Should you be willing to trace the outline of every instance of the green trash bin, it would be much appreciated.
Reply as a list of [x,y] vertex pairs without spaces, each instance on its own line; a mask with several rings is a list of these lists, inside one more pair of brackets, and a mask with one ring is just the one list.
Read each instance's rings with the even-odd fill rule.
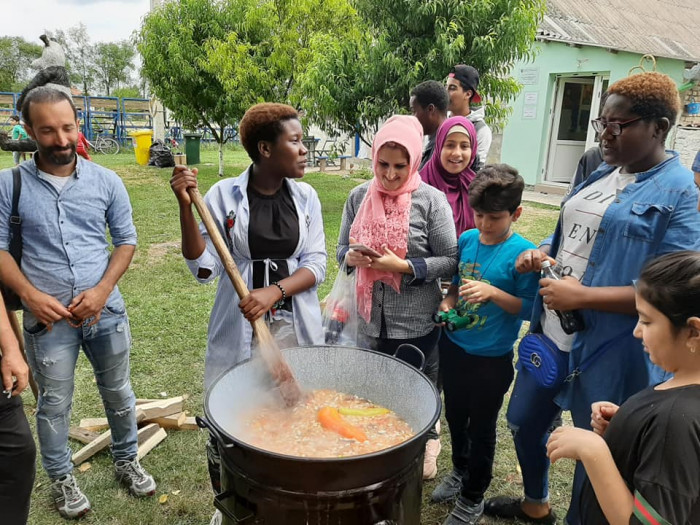
[[198,164],[200,163],[200,145],[202,134],[200,133],[184,133],[186,158],[188,166]]

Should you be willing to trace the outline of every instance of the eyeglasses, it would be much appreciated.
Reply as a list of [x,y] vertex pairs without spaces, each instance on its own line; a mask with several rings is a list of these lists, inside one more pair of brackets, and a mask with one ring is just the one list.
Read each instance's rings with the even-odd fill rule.
[[597,133],[602,134],[605,129],[613,136],[619,136],[624,128],[634,123],[647,117],[641,116],[630,120],[622,122],[609,122],[602,118],[599,118],[591,120],[592,127]]

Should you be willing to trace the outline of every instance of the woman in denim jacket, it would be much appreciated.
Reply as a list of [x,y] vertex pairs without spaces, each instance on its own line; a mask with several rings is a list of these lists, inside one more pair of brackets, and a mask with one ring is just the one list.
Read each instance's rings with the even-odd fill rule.
[[[652,364],[633,334],[636,318],[633,283],[645,262],[668,252],[700,249],[700,215],[697,210],[698,194],[691,172],[681,165],[677,152],[664,150],[665,140],[680,111],[680,101],[675,83],[665,75],[653,72],[634,75],[612,84],[601,117],[592,123],[601,138],[604,162],[586,181],[575,188],[565,202],[549,250],[544,247],[522,253],[515,264],[520,272],[539,271],[541,260],[550,259],[564,278],[560,280],[542,279],[533,311],[531,330],[545,333],[561,350],[569,352],[569,379],[559,391],[543,390],[524,368],[520,367],[509,406],[507,417],[522,470],[525,498],[497,497],[486,502],[485,514],[535,523],[555,523],[548,496],[548,460],[546,454],[546,441],[554,420],[561,409],[570,410],[575,427],[589,428],[592,402],[604,399],[620,404],[633,394],[664,379],[664,372]],[[562,331],[554,311],[579,310],[586,328],[569,336]],[[578,511],[578,497],[586,472],[577,465],[567,523],[574,525],[581,523]],[[590,362],[585,360],[609,341],[615,341],[610,350],[598,353]],[[577,373],[585,361],[585,371]]]

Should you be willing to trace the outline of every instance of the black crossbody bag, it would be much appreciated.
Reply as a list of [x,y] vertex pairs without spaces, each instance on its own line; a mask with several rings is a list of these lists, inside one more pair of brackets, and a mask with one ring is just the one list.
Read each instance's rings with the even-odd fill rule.
[[[20,267],[23,246],[21,234],[21,220],[18,209],[21,190],[21,177],[19,168],[16,167],[12,169],[13,183],[12,207],[9,219],[10,231],[10,235],[9,252],[15,261],[18,267]],[[18,295],[4,283],[0,282],[0,295],[2,295],[7,311],[22,310],[22,304]]]

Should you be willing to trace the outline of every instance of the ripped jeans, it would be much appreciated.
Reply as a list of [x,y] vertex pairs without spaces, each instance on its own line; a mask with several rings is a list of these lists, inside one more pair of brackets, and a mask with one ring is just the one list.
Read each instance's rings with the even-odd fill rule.
[[24,311],[24,335],[28,360],[39,389],[37,408],[37,431],[43,465],[49,477],[53,480],[71,472],[73,468],[68,440],[74,383],[74,374],[80,348],[84,351],[93,368],[98,387],[112,434],[112,453],[115,461],[135,458],[137,451],[137,426],[135,414],[135,398],[130,382],[129,354],[131,343],[129,324],[123,301],[120,297],[103,309],[99,322],[95,326],[73,328],[65,320],[55,323],[51,331],[37,320],[31,312]]

